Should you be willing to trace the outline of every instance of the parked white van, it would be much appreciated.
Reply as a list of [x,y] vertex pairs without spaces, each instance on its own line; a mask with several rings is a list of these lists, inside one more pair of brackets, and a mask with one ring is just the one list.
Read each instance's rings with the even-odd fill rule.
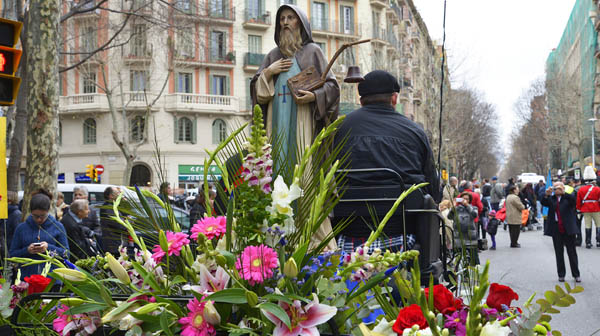
[[546,183],[545,178],[543,175],[539,175],[535,173],[524,173],[518,176],[517,175],[517,179],[518,183],[519,181],[524,184],[528,183],[532,183],[533,185],[537,184],[540,180],[544,181],[544,183]]

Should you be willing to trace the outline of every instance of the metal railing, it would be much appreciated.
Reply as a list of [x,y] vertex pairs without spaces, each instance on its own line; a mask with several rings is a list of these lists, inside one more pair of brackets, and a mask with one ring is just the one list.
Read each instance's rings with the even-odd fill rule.
[[251,53],[247,52],[244,56],[244,66],[260,66],[264,60],[265,54]]
[[235,7],[230,8],[227,6],[219,7],[209,4],[207,9],[205,11],[205,16],[216,19],[221,19],[226,20],[235,21]]
[[313,17],[311,20],[311,27],[313,31],[321,31],[334,33],[338,34],[353,35],[358,35],[357,31],[360,31],[360,26],[353,23],[349,24],[343,21],[335,20],[330,20],[327,18],[318,19]]
[[372,38],[382,40],[387,40],[387,37],[386,30],[381,28],[377,26],[374,26],[373,29],[373,34]]
[[217,50],[210,49],[208,52],[209,52],[208,59],[210,63],[236,64],[236,56],[235,51]]
[[271,15],[269,11],[256,12],[256,11],[246,9],[244,13],[244,22],[251,23],[255,23],[262,24],[271,25]]

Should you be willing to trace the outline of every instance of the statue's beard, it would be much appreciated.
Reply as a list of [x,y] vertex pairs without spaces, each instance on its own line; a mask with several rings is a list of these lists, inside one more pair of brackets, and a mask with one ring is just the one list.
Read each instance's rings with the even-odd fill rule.
[[280,35],[280,40],[279,47],[281,52],[284,56],[289,57],[293,56],[302,46],[302,38],[300,33],[300,29],[296,29],[294,30],[283,28]]

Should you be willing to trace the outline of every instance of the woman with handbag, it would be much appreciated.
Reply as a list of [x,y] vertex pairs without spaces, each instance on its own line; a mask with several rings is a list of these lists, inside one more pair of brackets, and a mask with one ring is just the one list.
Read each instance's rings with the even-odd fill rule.
[[506,221],[508,225],[511,243],[510,246],[512,248],[520,248],[520,243],[519,245],[518,240],[522,223],[522,212],[525,208],[519,197],[519,188],[515,185],[511,185],[508,189],[508,193],[506,199]]

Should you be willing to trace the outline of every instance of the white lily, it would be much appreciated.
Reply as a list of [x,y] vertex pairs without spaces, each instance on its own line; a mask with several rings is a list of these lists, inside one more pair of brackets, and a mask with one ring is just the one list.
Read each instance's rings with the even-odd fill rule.
[[283,180],[282,176],[278,176],[274,183],[274,189],[272,193],[272,203],[271,207],[273,211],[275,211],[280,214],[286,215],[291,217],[293,215],[293,211],[290,205],[295,200],[302,196],[302,191],[296,182],[292,183],[291,187],[288,188],[286,184]]
[[510,328],[506,326],[502,326],[499,321],[495,321],[492,323],[488,323],[484,325],[481,331],[480,336],[508,336],[511,332]]

